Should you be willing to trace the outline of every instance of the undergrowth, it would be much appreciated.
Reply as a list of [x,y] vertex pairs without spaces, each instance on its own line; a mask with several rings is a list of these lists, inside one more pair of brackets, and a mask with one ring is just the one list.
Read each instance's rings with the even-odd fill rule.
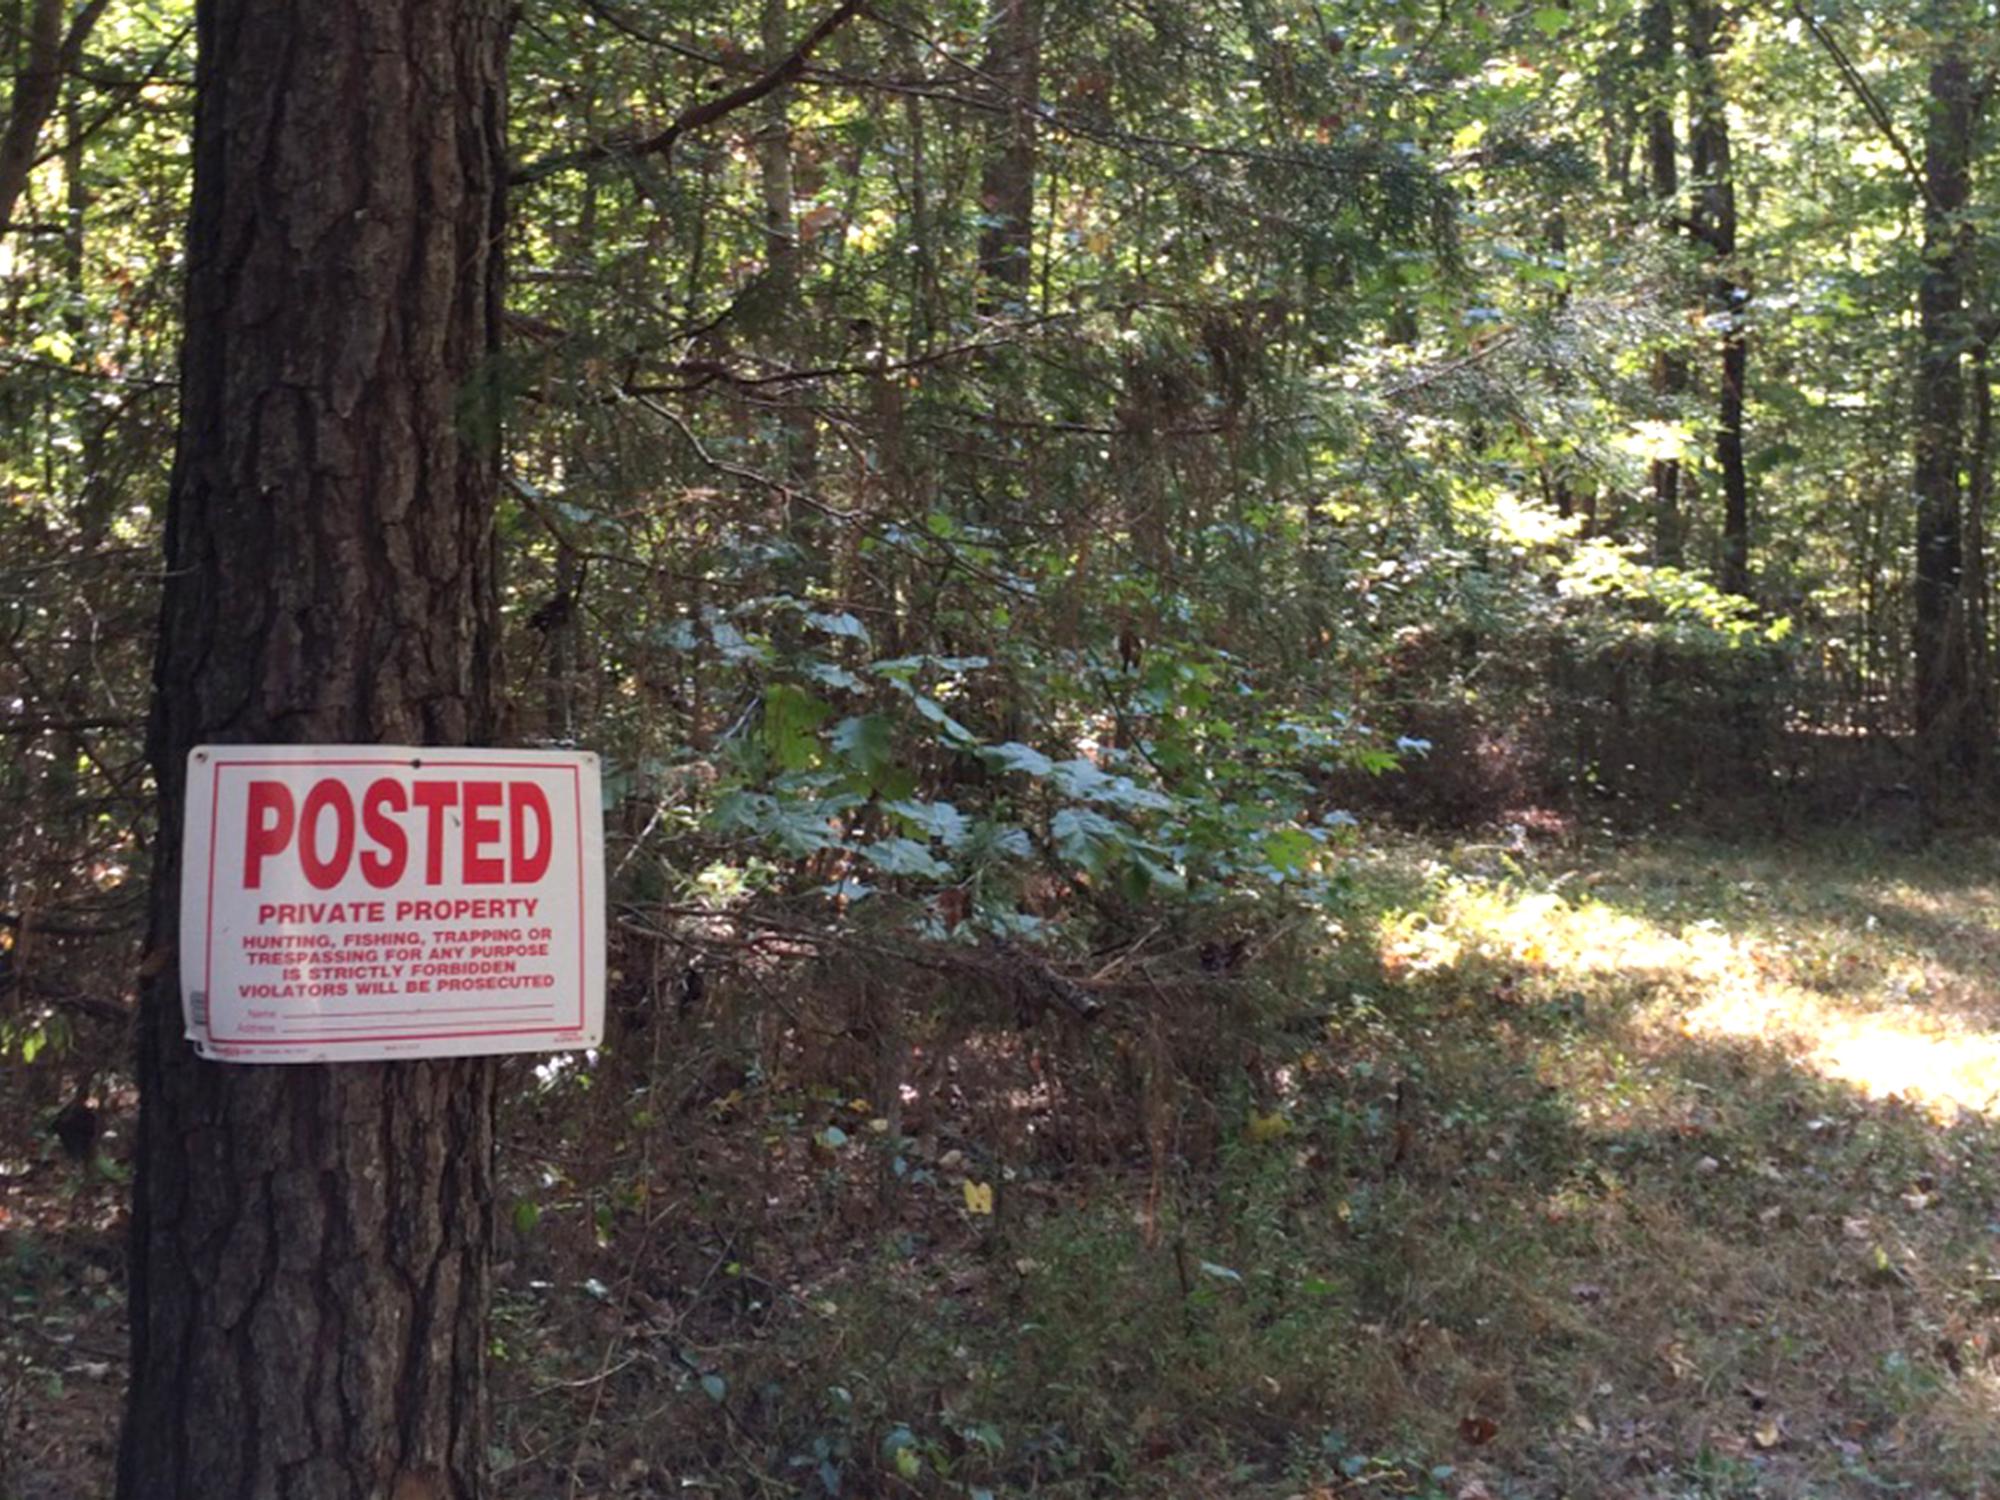
[[[2000,1186],[1994,1163],[2000,878],[1990,843],[1921,855],[1827,848],[1537,846],[1518,838],[1481,844],[1389,843],[1347,860],[1340,909],[1237,962],[1211,941],[1186,981],[1093,1018],[1019,1013],[921,977],[840,959],[737,969],[680,1006],[632,1014],[597,1062],[524,1073],[508,1123],[502,1288],[494,1319],[497,1491],[504,1496],[1495,1496],[1982,1495],[2000,1492]],[[18,1432],[79,1415],[77,1375],[57,1398],[58,1339],[115,1346],[115,1290],[100,1271],[72,1295],[52,1262],[98,1263],[110,1231],[23,1232],[39,1211],[109,1200],[46,1161],[9,1164],[10,1414]]]

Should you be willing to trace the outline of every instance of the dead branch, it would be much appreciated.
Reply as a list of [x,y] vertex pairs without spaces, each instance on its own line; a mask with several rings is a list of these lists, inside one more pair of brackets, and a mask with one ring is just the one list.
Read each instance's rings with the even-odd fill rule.
[[757,77],[734,90],[683,110],[666,128],[649,137],[617,139],[594,143],[575,151],[555,153],[518,167],[510,177],[511,186],[531,185],[557,173],[615,161],[668,153],[683,135],[714,122],[757,101],[799,76],[813,51],[835,31],[863,9],[862,0],[845,0],[811,29],[787,55]]

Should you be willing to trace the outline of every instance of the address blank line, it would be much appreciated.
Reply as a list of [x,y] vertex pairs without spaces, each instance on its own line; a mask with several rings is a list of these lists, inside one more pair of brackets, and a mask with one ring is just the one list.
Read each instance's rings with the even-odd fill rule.
[[507,1012],[526,1012],[554,1011],[553,1003],[545,1005],[474,1006],[439,1008],[327,1012],[315,1017],[306,1016],[287,1018],[287,1024],[314,1027],[324,1019],[337,1020],[390,1017],[421,1018],[431,1016],[475,1014],[497,1014]]

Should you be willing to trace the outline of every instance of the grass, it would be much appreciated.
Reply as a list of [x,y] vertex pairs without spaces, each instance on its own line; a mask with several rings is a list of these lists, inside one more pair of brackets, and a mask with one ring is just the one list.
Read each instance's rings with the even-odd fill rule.
[[[1836,848],[1742,849],[1695,843],[1543,850],[1408,841],[1355,857],[1343,933],[1259,1007],[1252,1040],[1175,1117],[1208,1110],[1227,1126],[1214,1152],[1023,1169],[1006,1226],[967,1212],[960,1192],[992,1120],[967,1124],[957,1172],[941,1141],[911,1141],[912,1183],[886,1210],[847,1215],[847,1246],[801,1248],[802,1219],[768,1233],[759,1248],[796,1295],[747,1340],[724,1319],[710,1326],[700,1359],[756,1399],[724,1418],[691,1393],[649,1443],[622,1431],[596,1474],[685,1474],[697,1433],[721,1429],[701,1481],[727,1494],[1685,1496],[2000,1493],[2000,1257],[1994,1160],[2000,880],[1988,845],[1917,857]],[[821,1186],[860,1165],[818,1161]]]
[[1919,861],[1824,849],[1753,852],[1675,844],[1632,854],[1538,861],[1506,850],[1386,852],[1361,877],[1375,895],[1374,954],[1405,1066],[1424,1069],[1433,1101],[1399,1227],[1424,1247],[1407,1307],[1449,1330],[1455,1368],[1389,1414],[1440,1450],[1452,1409],[1484,1405],[1496,1432],[1474,1462],[1495,1492],[1630,1494],[1983,1494],[2000,1482],[1991,1357],[1995,1214],[1993,1009],[2000,995],[1989,961],[2000,912],[1990,849]]
[[[494,1330],[501,1496],[1209,1496],[1676,1497],[2000,1494],[2000,858],[1989,842],[1916,856],[1830,847],[1452,845],[1405,839],[1352,857],[1348,910],[1281,982],[1203,995],[1126,1030],[1072,1045],[1002,1029],[922,1032],[893,1129],[864,1058],[809,1075],[750,1002],[519,1107],[507,1167],[516,1197]],[[53,1240],[11,1263],[16,1297],[53,1286]],[[46,1385],[24,1375],[12,1388],[21,1431],[49,1418]],[[7,1345],[25,1370],[44,1338]]]

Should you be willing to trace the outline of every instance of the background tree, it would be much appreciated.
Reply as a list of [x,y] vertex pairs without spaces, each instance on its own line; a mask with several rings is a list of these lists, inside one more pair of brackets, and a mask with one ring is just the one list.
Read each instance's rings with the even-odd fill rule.
[[1992,86],[1992,75],[1977,79],[1961,33],[1962,19],[1944,13],[1929,74],[1922,174],[1924,264],[1919,294],[1921,348],[1915,392],[1915,708],[1918,751],[1927,785],[1939,796],[1950,773],[1969,773],[1986,754],[1990,725],[1980,723],[1981,692],[1970,675],[1978,654],[1969,637],[1970,595],[1978,589],[1965,578],[1964,512],[1967,424],[1965,360],[1977,341],[1976,322],[1965,305],[1976,240],[1966,216],[1970,204],[1972,158],[1979,122]]
[[1738,218],[1727,103],[1719,74],[1719,59],[1727,47],[1720,7],[1703,0],[1691,0],[1688,13],[1688,52],[1694,83],[1690,139],[1696,183],[1690,233],[1709,255],[1707,316],[1718,342],[1716,456],[1723,499],[1720,582],[1724,589],[1739,596],[1750,593],[1750,497],[1744,445],[1745,396],[1750,298],[1736,267]]

